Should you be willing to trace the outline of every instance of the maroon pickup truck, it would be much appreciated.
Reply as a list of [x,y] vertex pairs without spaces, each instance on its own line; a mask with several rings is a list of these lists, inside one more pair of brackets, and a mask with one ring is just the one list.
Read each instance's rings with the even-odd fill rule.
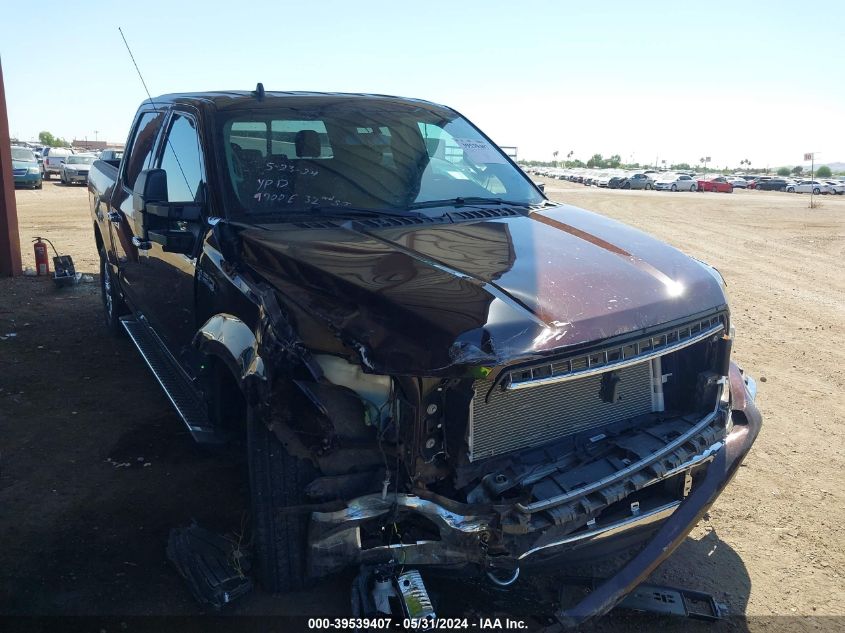
[[135,118],[122,161],[94,163],[88,185],[107,325],[130,335],[194,437],[206,443],[244,437],[251,476],[251,519],[258,577],[271,592],[295,589],[305,581],[363,562],[442,568],[485,576],[498,586],[508,586],[520,573],[625,559],[626,563],[561,620],[580,619],[610,610],[682,541],[733,476],[761,428],[752,382],[731,361],[732,326],[724,285],[718,271],[635,229],[588,211],[551,201],[487,136],[451,108],[419,100],[360,94],[249,92],[174,94],[144,102]]

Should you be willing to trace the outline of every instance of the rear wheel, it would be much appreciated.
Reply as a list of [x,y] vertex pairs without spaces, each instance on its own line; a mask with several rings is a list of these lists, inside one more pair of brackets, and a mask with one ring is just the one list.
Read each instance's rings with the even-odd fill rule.
[[691,192],[696,192],[697,190],[697,189],[696,185],[692,185],[690,189]]
[[49,173],[45,171],[43,177],[44,180],[50,180],[50,175]]
[[653,186],[649,183],[650,184],[646,184],[645,189],[648,190],[652,190],[653,188]]
[[104,310],[104,318],[107,329],[115,336],[122,334],[123,329],[120,323],[120,317],[128,313],[128,310],[123,300],[119,295],[111,267],[107,260],[107,255],[104,247],[100,249],[100,276],[101,294]]
[[813,194],[815,195],[819,195],[820,193],[820,189],[817,187],[813,189]]
[[299,589],[304,586],[307,539],[308,513],[283,514],[279,511],[286,506],[300,505],[308,502],[304,492],[306,486],[315,477],[314,469],[310,463],[291,456],[273,432],[259,419],[251,406],[247,409],[247,445],[250,481],[254,548],[256,557],[257,576],[265,589],[273,593],[282,593]]

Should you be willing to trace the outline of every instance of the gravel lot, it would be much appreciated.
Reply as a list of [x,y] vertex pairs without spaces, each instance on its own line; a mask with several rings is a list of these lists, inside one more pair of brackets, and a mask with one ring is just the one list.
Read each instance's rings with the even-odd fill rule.
[[[163,554],[169,528],[196,520],[209,528],[234,532],[244,523],[246,484],[241,460],[195,447],[131,344],[108,337],[100,321],[98,266],[84,188],[45,182],[43,190],[16,192],[25,266],[35,266],[29,240],[37,234],[52,240],[61,252],[71,254],[79,271],[95,275],[95,282],[58,291],[44,278],[0,279],[0,543],[0,615],[195,615],[201,612]],[[735,481],[678,551],[653,574],[656,581],[712,592],[740,617],[703,630],[824,630],[845,626],[845,514],[843,434],[845,403],[845,271],[845,197],[820,197],[821,208],[808,209],[809,196],[747,191],[730,194],[599,190],[559,181],[546,181],[548,195],[611,216],[650,232],[718,268],[728,281],[737,333],[733,356],[760,382],[759,402],[765,416],[763,432]],[[348,600],[348,577],[338,577],[299,594],[276,598],[256,592],[235,607],[236,614],[344,614]],[[445,580],[445,593],[456,591],[481,614],[518,612],[511,599]],[[664,618],[633,618],[617,615],[589,627],[593,630],[688,630],[688,623]]]

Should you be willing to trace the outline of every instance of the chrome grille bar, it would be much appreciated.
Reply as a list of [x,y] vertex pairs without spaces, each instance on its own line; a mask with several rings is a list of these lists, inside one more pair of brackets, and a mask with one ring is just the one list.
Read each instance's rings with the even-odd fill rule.
[[682,325],[653,336],[646,337],[627,343],[598,351],[589,352],[566,359],[512,371],[505,379],[506,390],[516,390],[564,382],[620,369],[680,350],[719,333],[724,330],[725,326],[720,316],[714,316],[709,318]]

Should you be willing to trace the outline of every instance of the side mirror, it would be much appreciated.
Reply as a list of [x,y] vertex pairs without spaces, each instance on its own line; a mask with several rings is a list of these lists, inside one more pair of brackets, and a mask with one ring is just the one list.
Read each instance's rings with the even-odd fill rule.
[[534,182],[535,186],[542,192],[545,193],[545,183],[538,182]]
[[137,213],[144,213],[147,202],[167,202],[168,198],[167,189],[167,175],[165,171],[161,169],[142,170],[136,179],[133,191],[133,210]]
[[133,205],[135,228],[139,250],[149,250],[153,243],[160,244],[164,252],[173,252],[187,254],[192,253],[200,233],[201,206],[194,203],[172,203],[168,201],[167,178],[166,171],[159,169],[140,171],[133,189]]

